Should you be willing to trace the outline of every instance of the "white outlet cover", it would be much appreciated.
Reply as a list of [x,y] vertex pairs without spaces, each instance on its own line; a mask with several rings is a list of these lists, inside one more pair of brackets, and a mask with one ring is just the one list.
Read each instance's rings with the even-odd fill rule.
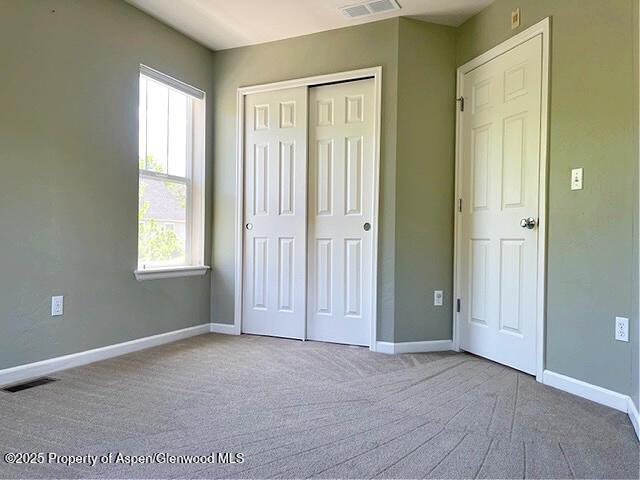
[[582,190],[583,188],[583,168],[577,168],[571,170],[571,190]]
[[64,297],[62,296],[52,296],[51,301],[51,316],[58,316],[63,315],[64,303]]
[[442,306],[443,304],[443,291],[439,290],[435,290],[437,291],[434,291],[434,306]]
[[620,341],[628,342],[628,318],[620,317],[616,317],[615,322],[615,339]]

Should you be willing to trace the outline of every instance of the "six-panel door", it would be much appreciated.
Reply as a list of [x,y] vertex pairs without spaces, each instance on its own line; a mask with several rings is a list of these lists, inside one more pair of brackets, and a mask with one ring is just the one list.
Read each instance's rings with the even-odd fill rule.
[[245,165],[244,194],[244,255],[242,331],[247,333],[303,339],[305,335],[306,285],[306,200],[307,166],[307,87],[298,88],[247,95],[245,105],[245,137],[244,153]]
[[465,109],[462,115],[462,172],[461,299],[460,345],[463,349],[532,374],[536,372],[536,346],[538,229],[520,226],[523,219],[538,220],[542,65],[542,38],[538,36],[464,75],[463,83]]
[[374,79],[363,80],[309,88],[309,105],[308,281],[307,339],[368,346],[370,342],[372,295],[372,269],[373,233],[371,227],[373,212],[374,120]]

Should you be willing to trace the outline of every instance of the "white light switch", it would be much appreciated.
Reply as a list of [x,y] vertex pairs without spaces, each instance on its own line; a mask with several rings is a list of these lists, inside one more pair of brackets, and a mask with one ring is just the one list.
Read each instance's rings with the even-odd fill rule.
[[434,291],[434,306],[442,306],[443,304],[443,291],[439,290],[435,290],[437,291]]
[[582,190],[583,186],[583,168],[575,168],[577,169],[572,169],[571,174],[571,190]]
[[628,318],[620,317],[616,317],[615,322],[615,340],[627,342],[629,341],[628,336]]
[[64,296],[53,296],[51,300],[51,316],[58,316],[63,315]]

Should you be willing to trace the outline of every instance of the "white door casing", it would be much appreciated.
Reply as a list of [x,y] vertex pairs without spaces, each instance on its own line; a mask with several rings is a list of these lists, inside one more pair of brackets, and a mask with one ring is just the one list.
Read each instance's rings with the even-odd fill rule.
[[374,238],[371,225],[374,221],[373,191],[374,187],[375,87],[373,78],[356,81],[312,87],[309,91],[309,115],[308,284],[307,339],[358,345],[370,345],[373,302],[371,258]]
[[[538,34],[461,75],[459,88],[464,98],[464,112],[459,114],[458,179],[459,196],[462,200],[462,210],[459,214],[457,236],[457,297],[461,299],[461,310],[458,316],[458,340],[460,348],[531,374],[538,374],[539,322],[541,305],[539,301],[540,276],[544,273],[538,252],[545,244],[538,223],[543,213],[541,206],[541,166],[545,158],[543,141],[544,91],[543,34]],[[537,222],[533,229],[523,228],[519,222],[530,217]]]
[[257,93],[247,96],[245,104],[244,141],[244,212],[243,333],[249,333],[301,339],[305,339],[306,227],[307,138],[307,87]]

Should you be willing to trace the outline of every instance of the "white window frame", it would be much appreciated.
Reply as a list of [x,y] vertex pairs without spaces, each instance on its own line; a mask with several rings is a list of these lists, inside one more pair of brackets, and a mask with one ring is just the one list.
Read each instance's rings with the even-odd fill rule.
[[186,177],[181,177],[138,168],[139,179],[147,178],[155,180],[165,180],[186,185],[186,197],[185,264],[145,268],[138,265],[134,273],[137,280],[150,280],[154,279],[204,275],[211,268],[204,264],[205,216],[205,134],[206,100],[204,92],[181,81],[144,65],[140,65],[139,77],[144,76],[190,97],[188,115],[188,130],[187,137],[192,139],[188,143]]

